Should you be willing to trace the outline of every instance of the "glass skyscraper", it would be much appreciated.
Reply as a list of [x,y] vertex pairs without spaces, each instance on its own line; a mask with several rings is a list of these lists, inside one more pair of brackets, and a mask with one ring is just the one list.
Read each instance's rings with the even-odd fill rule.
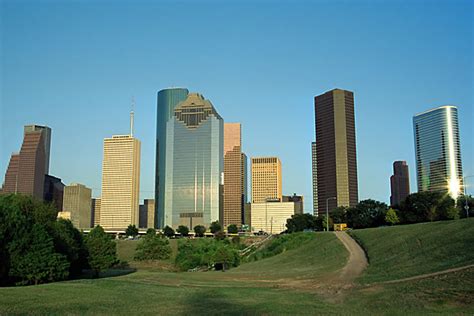
[[429,110],[414,116],[413,120],[414,130],[416,162],[418,191],[436,191],[448,193],[455,199],[458,197],[462,190],[462,168],[458,124],[457,107],[448,105]]
[[[163,104],[169,108],[163,110],[159,92],[158,101],[158,123],[163,125],[158,127],[157,148],[157,194],[158,198],[157,209],[157,224],[160,229],[167,225],[175,228],[180,225],[185,225],[192,229],[195,225],[202,224],[207,226],[213,221],[218,220],[221,206],[223,162],[223,121],[209,100],[205,99],[202,95],[195,93],[188,94],[187,90],[169,89],[174,93],[172,102],[169,98],[164,98],[168,103]],[[181,102],[175,103],[184,95],[179,93],[186,92],[186,98]],[[160,118],[164,111],[167,116]]]

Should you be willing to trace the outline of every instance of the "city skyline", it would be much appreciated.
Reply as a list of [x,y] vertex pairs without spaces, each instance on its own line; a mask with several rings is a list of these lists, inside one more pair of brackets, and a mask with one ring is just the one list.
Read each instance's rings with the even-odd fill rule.
[[[225,120],[242,122],[244,145],[243,150],[250,157],[273,155],[282,159],[284,176],[283,193],[298,192],[305,196],[305,211],[311,211],[311,156],[309,146],[314,135],[312,100],[314,96],[337,87],[354,91],[357,99],[356,116],[359,199],[370,198],[388,202],[390,195],[389,177],[393,160],[406,160],[410,168],[410,178],[413,193],[416,187],[415,157],[411,123],[412,115],[445,104],[458,105],[464,175],[473,174],[472,125],[472,75],[470,71],[472,63],[472,31],[469,26],[470,16],[462,6],[440,5],[441,9],[415,2],[409,11],[404,12],[402,4],[380,9],[379,16],[363,13],[364,5],[359,8],[349,6],[348,21],[345,27],[335,24],[337,31],[355,35],[359,29],[355,23],[361,23],[364,30],[375,24],[387,35],[387,42],[378,43],[378,31],[366,31],[361,40],[367,56],[361,56],[361,46],[354,46],[351,55],[330,54],[318,44],[326,41],[336,49],[344,44],[329,40],[333,34],[324,23],[329,23],[318,10],[303,10],[301,4],[289,9],[284,3],[269,9],[267,26],[259,23],[257,17],[265,5],[255,5],[255,12],[245,13],[243,8],[218,7],[218,12],[235,11],[237,23],[248,17],[250,26],[258,26],[262,32],[253,35],[247,27],[237,31],[232,24],[222,29],[251,47],[255,43],[262,53],[242,50],[245,62],[236,62],[231,58],[234,50],[231,42],[224,41],[218,46],[220,53],[189,55],[179,48],[176,58],[145,41],[145,36],[134,37],[144,24],[136,22],[122,38],[128,43],[149,47],[157,55],[138,48],[143,56],[124,48],[129,55],[117,54],[102,65],[98,79],[93,66],[106,59],[99,51],[103,46],[99,40],[107,36],[108,30],[101,30],[91,38],[97,43],[90,50],[98,55],[85,58],[91,54],[81,46],[89,43],[75,27],[75,17],[70,8],[49,4],[57,10],[26,8],[19,4],[5,3],[1,4],[5,12],[3,49],[7,59],[2,58],[2,67],[1,170],[5,172],[10,154],[18,150],[22,135],[18,127],[32,123],[50,126],[54,131],[51,149],[51,174],[61,177],[65,183],[80,182],[92,188],[94,197],[100,197],[101,171],[101,140],[109,135],[121,134],[128,129],[127,115],[132,94],[136,96],[136,134],[143,142],[141,198],[153,198],[154,184],[156,109],[156,92],[166,86],[178,84],[211,96]],[[219,37],[210,24],[203,24],[190,31],[185,42],[196,43],[193,34],[202,34],[203,45],[209,45]],[[77,57],[85,59],[81,62],[69,59],[67,52],[50,43],[67,35],[76,39]],[[271,45],[292,37],[301,47],[296,51],[287,47],[280,53],[270,51]],[[194,79],[186,68],[195,68],[207,68],[215,75]],[[404,14],[406,24],[395,30],[389,19],[398,14]],[[275,26],[282,15],[295,23],[286,31]],[[108,21],[115,26],[128,7],[124,4]],[[24,50],[21,39],[34,37],[34,51]],[[57,65],[69,65],[75,74],[68,81],[63,69]],[[101,21],[98,14],[90,14],[90,28]],[[86,4],[71,6],[83,14],[91,9]],[[14,22],[21,15],[26,17],[24,27],[19,29]],[[151,20],[151,15],[144,14],[143,8],[134,8],[146,22]],[[181,6],[184,15],[192,20],[192,4],[189,9]],[[167,37],[154,28],[145,29],[148,38],[154,33]],[[50,17],[54,14],[63,22],[64,30],[55,27],[58,20]],[[278,65],[282,76],[276,76],[269,65]],[[173,27],[174,23],[166,19],[160,26]],[[337,5],[325,5],[330,12],[337,11]],[[203,12],[209,6],[203,5],[200,13],[213,17],[212,13]],[[55,58],[46,58],[41,51],[52,53]],[[121,46],[121,42],[106,42],[112,47]],[[426,10],[426,17],[417,15],[418,10]],[[332,67],[338,68],[337,76],[328,70]],[[150,74],[159,67],[160,76]],[[156,12],[157,6],[151,6],[150,12]],[[219,17],[214,23],[224,23]],[[97,11],[105,9],[98,4]],[[361,22],[360,15],[368,18]],[[124,59],[137,60],[130,63]],[[472,185],[467,191],[472,194]]]

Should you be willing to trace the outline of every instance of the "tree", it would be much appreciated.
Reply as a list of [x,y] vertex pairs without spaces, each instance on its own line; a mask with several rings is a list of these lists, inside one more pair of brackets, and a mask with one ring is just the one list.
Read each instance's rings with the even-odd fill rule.
[[125,232],[126,236],[130,236],[135,237],[137,236],[139,232],[138,228],[134,225],[130,224],[127,228]]
[[229,224],[231,225],[228,225],[227,229],[228,233],[233,234],[234,234],[238,233],[238,229],[237,225],[233,224]]
[[202,225],[196,225],[194,228],[195,236],[198,237],[203,237],[206,231],[206,228]]
[[86,238],[86,244],[88,252],[88,262],[90,267],[93,271],[95,277],[98,277],[100,272],[105,270],[111,267],[118,261],[116,253],[116,243],[112,240],[110,236],[106,234],[102,227],[98,225],[90,231]]
[[189,232],[189,228],[187,226],[181,225],[179,226],[178,227],[177,232],[183,236],[188,236]]
[[214,235],[214,238],[217,240],[225,240],[226,238],[226,234],[221,230],[217,231]]
[[69,272],[69,263],[64,255],[56,253],[54,249],[53,239],[49,235],[46,230],[41,224],[35,223],[27,238],[13,243],[10,255],[11,261],[11,265],[9,275],[19,280],[19,284],[35,284],[67,279]]
[[240,258],[237,250],[234,248],[221,242],[217,246],[212,255],[212,260],[217,270],[222,267],[222,271],[225,272],[226,268],[231,265],[236,266],[240,263]]
[[[328,221],[326,220],[326,216],[321,216],[322,227],[324,231],[329,231],[334,230],[334,223],[332,218],[330,216]],[[326,226],[330,225],[329,226],[329,227]]]
[[337,207],[330,212],[330,216],[333,220],[334,223],[346,223],[347,221],[346,212],[347,214],[348,207],[342,206],[338,206],[340,207]]
[[414,223],[439,220],[450,219],[454,218],[454,212],[452,209],[454,206],[454,201],[450,196],[440,192],[423,191],[409,195],[401,204],[400,215],[400,219],[402,223]]
[[[472,196],[468,195],[463,195],[458,198],[458,199],[456,204],[458,209],[459,214],[461,218],[466,218],[467,214],[470,217],[474,217],[474,199]],[[466,210],[466,209],[466,204],[468,208],[468,210]]]
[[360,228],[377,227],[383,225],[385,222],[385,217],[388,207],[385,203],[377,201],[370,199],[361,201],[354,207],[349,208],[347,212],[347,222],[350,227],[355,228]]
[[308,229],[312,230],[316,228],[316,224],[315,220],[316,220],[314,216],[310,214],[305,213],[303,214],[298,214],[292,215],[291,219],[287,219],[286,227],[287,227],[289,233],[291,233],[301,231]]
[[166,237],[170,238],[175,236],[175,231],[173,230],[174,229],[168,226],[165,226],[163,230],[163,232]]
[[137,260],[160,260],[169,259],[171,254],[171,248],[167,239],[159,235],[149,233],[138,243],[136,250],[134,258]]
[[156,229],[152,228],[148,228],[146,232],[146,236],[155,236],[156,234]]
[[211,233],[214,234],[222,230],[222,227],[220,223],[218,222],[220,221],[215,221],[211,223],[210,228]]
[[396,212],[393,208],[390,208],[387,212],[385,218],[385,222],[389,224],[390,225],[395,225],[399,223],[400,222],[398,216]]

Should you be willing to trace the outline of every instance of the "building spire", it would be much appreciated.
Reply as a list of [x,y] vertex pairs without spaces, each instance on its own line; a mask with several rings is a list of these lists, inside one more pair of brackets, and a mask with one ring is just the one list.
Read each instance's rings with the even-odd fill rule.
[[131,106],[130,119],[130,136],[133,137],[134,119],[134,115],[135,99],[133,95],[132,98]]

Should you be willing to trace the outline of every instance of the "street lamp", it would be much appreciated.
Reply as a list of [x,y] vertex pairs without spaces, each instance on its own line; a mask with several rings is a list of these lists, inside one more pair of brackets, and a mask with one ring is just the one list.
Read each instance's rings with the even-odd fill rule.
[[337,200],[337,197],[331,197],[326,199],[326,221],[327,225],[326,226],[326,231],[329,231],[329,221],[328,208],[328,204],[329,200],[333,200],[331,199]]
[[469,208],[467,194],[467,188],[466,179],[472,177],[474,177],[474,175],[470,175],[463,177],[463,183],[464,193],[465,203],[465,207],[464,207],[466,211],[466,218],[470,217],[469,216]]

